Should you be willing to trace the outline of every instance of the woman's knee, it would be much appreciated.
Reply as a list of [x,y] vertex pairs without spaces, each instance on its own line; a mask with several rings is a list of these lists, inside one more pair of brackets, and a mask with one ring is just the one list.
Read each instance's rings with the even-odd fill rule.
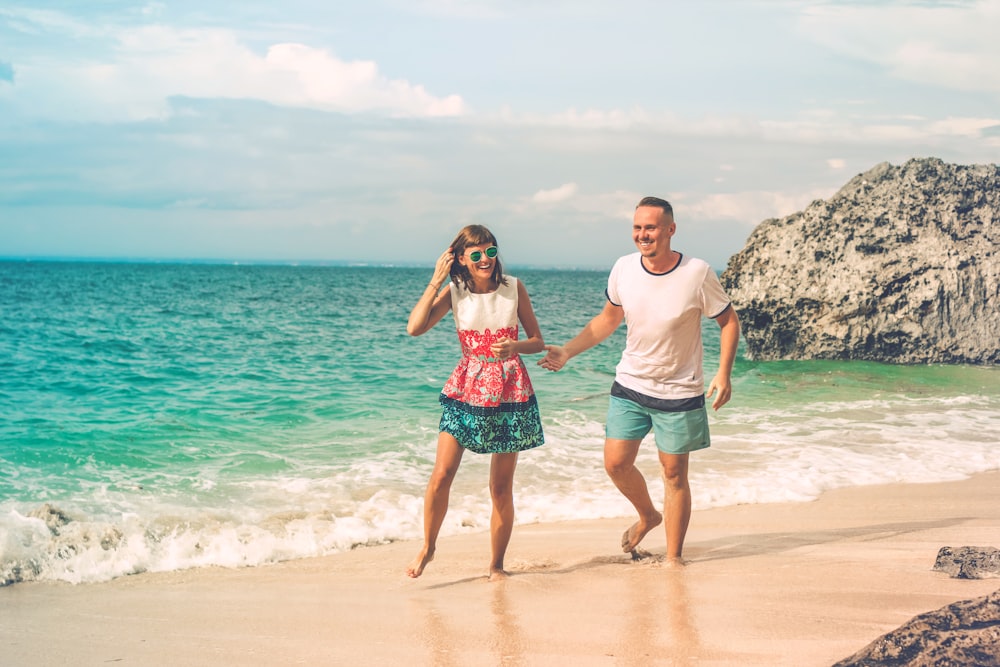
[[513,496],[513,482],[512,478],[504,478],[502,479],[491,479],[489,486],[490,494],[495,504],[502,504],[508,502],[512,502]]
[[446,489],[450,487],[456,475],[458,468],[457,464],[454,466],[439,466],[434,468],[429,480],[429,486],[433,489]]

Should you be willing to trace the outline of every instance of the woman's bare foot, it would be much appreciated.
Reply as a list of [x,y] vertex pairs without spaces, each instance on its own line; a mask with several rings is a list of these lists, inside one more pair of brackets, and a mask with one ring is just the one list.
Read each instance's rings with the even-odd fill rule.
[[489,582],[501,581],[509,577],[509,573],[502,569],[490,568],[488,579]]
[[627,529],[623,534],[621,544],[623,552],[628,553],[634,550],[648,532],[657,526],[662,522],[662,516],[659,512],[655,512],[651,516],[642,518]]
[[433,560],[434,554],[434,550],[429,550],[425,547],[411,563],[407,568],[406,572],[409,577],[416,578],[420,576],[427,564]]

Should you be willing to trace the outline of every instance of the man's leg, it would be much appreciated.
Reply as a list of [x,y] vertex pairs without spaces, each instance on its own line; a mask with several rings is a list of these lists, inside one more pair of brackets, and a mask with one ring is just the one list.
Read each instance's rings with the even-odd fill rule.
[[632,552],[648,532],[662,522],[662,515],[654,506],[648,492],[646,482],[640,471],[634,466],[641,440],[621,440],[608,438],[605,443],[604,454],[605,470],[616,486],[634,506],[639,515],[639,520],[625,531],[622,538],[622,548],[624,552]]
[[691,514],[691,494],[688,481],[689,454],[668,454],[660,451],[659,456],[664,482],[664,510],[666,517],[666,558],[668,562],[682,563],[682,550]]

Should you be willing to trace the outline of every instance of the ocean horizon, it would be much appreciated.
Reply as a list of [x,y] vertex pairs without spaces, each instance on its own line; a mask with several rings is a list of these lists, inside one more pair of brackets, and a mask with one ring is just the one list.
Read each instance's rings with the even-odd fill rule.
[[[433,463],[440,410],[436,397],[461,354],[450,315],[425,336],[412,338],[404,331],[408,314],[430,276],[431,266],[373,266],[366,263],[16,258],[0,262],[0,585],[43,580],[93,582],[141,572],[212,566],[245,567],[421,538],[423,491]],[[809,502],[827,490],[860,485],[949,481],[1000,468],[1000,376],[994,366],[901,365],[832,361],[750,362],[741,350],[734,369],[732,402],[711,416],[712,448],[691,455],[691,480],[695,509],[752,503]],[[601,453],[607,396],[624,338],[625,327],[554,375],[534,365],[541,355],[525,356],[541,409],[547,444],[520,456],[514,485],[518,524],[629,516],[630,507],[603,472]],[[575,334],[603,306],[607,269],[548,269],[511,265],[507,271],[526,282],[546,342],[563,343]],[[442,535],[489,530],[488,458],[465,454]],[[646,472],[654,498],[662,494],[653,444],[646,442],[637,464]],[[719,359],[717,326],[705,320],[705,369],[710,379]]]
[[[356,259],[286,259],[209,257],[205,258],[122,256],[58,256],[0,255],[0,263],[22,263],[119,264],[196,265],[241,266],[279,266],[385,268],[420,268],[433,269],[433,261],[391,261]],[[505,264],[505,270],[511,271],[522,270],[555,271],[604,271],[608,268],[597,265],[546,265],[525,263]]]

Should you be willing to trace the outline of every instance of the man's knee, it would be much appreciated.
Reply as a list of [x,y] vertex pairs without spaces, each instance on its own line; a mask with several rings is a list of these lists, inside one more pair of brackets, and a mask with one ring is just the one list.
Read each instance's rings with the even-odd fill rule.
[[661,475],[665,485],[671,488],[685,488],[688,484],[688,458],[686,454],[681,456],[673,455],[661,455],[660,459],[661,467]]
[[620,477],[625,474],[631,469],[632,463],[619,460],[613,460],[605,459],[604,465],[606,473],[612,478]]
[[688,487],[688,480],[686,474],[674,473],[669,474],[664,470],[662,476],[665,488],[669,490],[681,490]]
[[638,451],[639,441],[608,440],[605,444],[604,453],[604,465],[606,473],[613,479],[629,473],[633,468]]

